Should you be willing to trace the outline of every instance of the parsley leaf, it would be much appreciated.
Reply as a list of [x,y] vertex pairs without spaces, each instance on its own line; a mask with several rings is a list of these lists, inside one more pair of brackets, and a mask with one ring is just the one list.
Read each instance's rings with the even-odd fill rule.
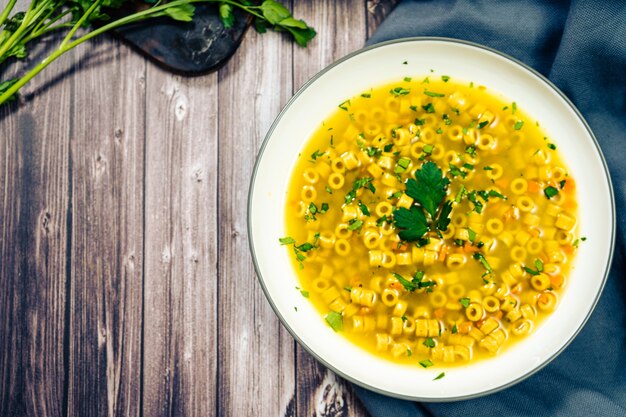
[[449,179],[444,177],[441,171],[434,162],[426,162],[421,169],[417,170],[415,174],[415,179],[410,179],[406,182],[407,194],[420,204],[433,219],[435,218],[437,209],[446,195],[446,190],[449,183]]
[[423,211],[419,208],[415,206],[411,206],[411,208],[407,209],[403,207],[394,210],[393,217],[396,228],[400,229],[399,236],[402,240],[409,242],[416,241],[422,237],[429,230],[427,221]]
[[465,308],[468,308],[470,304],[470,299],[468,298],[463,298],[459,299],[460,304]]
[[423,345],[429,348],[434,348],[436,344],[435,345],[435,341],[432,338],[428,337],[428,339],[427,337],[423,343]]
[[441,372],[438,376],[433,379],[435,382],[435,380],[439,380],[445,377],[445,372]]

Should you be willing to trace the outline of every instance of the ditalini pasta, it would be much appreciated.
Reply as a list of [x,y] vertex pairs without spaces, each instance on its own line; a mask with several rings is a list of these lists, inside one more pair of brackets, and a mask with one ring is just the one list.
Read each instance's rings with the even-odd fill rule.
[[538,125],[512,103],[504,103],[485,88],[431,75],[425,78],[406,78],[393,84],[369,90],[342,103],[308,140],[291,175],[287,196],[286,236],[279,240],[294,254],[294,265],[300,280],[300,292],[311,300],[330,326],[364,349],[394,361],[424,366],[464,363],[492,356],[533,331],[539,322],[557,308],[579,243],[575,182],[554,145]]

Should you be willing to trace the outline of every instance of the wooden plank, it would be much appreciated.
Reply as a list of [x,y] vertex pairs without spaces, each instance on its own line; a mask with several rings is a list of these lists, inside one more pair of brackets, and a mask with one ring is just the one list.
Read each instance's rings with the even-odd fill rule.
[[[339,2],[326,0],[313,2],[296,2],[294,12],[318,30],[318,38],[308,49],[296,49],[294,53],[294,84],[300,86],[316,73],[331,63],[353,51],[362,47],[366,38],[365,2],[361,0]],[[331,416],[365,416],[367,413],[352,390],[352,386],[327,369],[307,353],[302,347],[298,346],[296,352],[297,386],[297,415],[322,417]]]
[[68,71],[73,58],[71,52],[23,88],[19,105],[13,104],[0,108],[0,212],[0,332],[0,416],[63,416],[65,412],[67,358],[64,351],[68,333],[66,323],[67,277],[68,260],[65,253],[69,244],[69,145],[70,117],[72,82],[55,83],[56,79]]
[[145,222],[145,284],[143,410],[144,416],[194,416],[209,417],[216,414],[217,379],[217,223],[217,170],[217,74],[197,78],[183,78],[171,75],[149,64],[147,74],[147,96]]
[[107,36],[80,46],[76,51],[76,69],[71,76],[74,84],[73,106],[64,111],[72,116],[71,147],[72,242],[71,247],[71,294],[70,311],[68,416],[139,416],[140,399],[142,300],[143,228],[143,180],[145,97],[145,60]]
[[371,37],[378,27],[401,0],[367,0],[367,39]]
[[239,50],[219,74],[219,238],[220,242],[219,269],[220,282],[218,303],[219,341],[219,412],[221,416],[294,416],[294,381],[293,340],[274,314],[255,277],[247,242],[246,210],[248,189],[256,154],[263,138],[277,114],[292,92],[292,44],[286,37],[273,33],[260,35],[250,30]]

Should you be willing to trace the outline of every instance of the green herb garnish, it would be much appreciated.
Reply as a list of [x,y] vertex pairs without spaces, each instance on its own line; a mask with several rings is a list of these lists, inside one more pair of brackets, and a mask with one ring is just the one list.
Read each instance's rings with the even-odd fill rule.
[[556,188],[552,186],[549,186],[544,189],[544,193],[547,199],[550,199],[556,196],[559,192]]
[[325,317],[325,319],[330,326],[335,332],[344,330],[343,329],[343,317],[341,313],[336,313],[338,312],[330,311]]

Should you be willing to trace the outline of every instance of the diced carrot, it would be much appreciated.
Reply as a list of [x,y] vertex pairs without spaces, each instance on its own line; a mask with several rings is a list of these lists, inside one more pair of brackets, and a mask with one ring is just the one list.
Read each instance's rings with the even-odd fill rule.
[[457,326],[458,333],[467,334],[472,330],[473,326],[472,322],[466,321]]
[[403,243],[399,245],[397,249],[397,252],[403,252],[408,250],[408,245],[407,243]]
[[562,189],[563,192],[569,194],[574,192],[576,188],[576,186],[575,181],[571,178],[567,178]]
[[528,181],[528,191],[532,193],[536,193],[540,191],[541,189],[541,185],[536,181]]
[[509,182],[507,179],[502,178],[495,181],[495,184],[503,190],[507,188],[508,188]]
[[502,310],[498,310],[497,312],[493,313],[493,317],[499,320],[500,319],[503,317],[503,313]]
[[550,278],[551,286],[555,289],[561,288],[563,286],[564,282],[564,276],[561,274],[556,274],[549,277]]
[[434,310],[434,314],[435,318],[440,319],[440,320],[444,318],[446,313],[446,309],[442,307]]
[[439,262],[444,262],[447,255],[448,250],[448,246],[447,245],[443,245],[439,253],[439,257],[438,258]]
[[567,244],[568,245],[563,245],[562,248],[563,252],[564,252],[567,254],[571,254],[573,253],[575,249],[573,245]]
[[512,287],[510,291],[514,294],[518,294],[521,293],[522,289],[522,287],[521,283],[518,283]]
[[402,288],[402,284],[398,282],[391,282],[388,286],[392,289],[400,290]]
[[463,248],[466,253],[474,253],[478,251],[478,249],[469,242],[465,242]]

